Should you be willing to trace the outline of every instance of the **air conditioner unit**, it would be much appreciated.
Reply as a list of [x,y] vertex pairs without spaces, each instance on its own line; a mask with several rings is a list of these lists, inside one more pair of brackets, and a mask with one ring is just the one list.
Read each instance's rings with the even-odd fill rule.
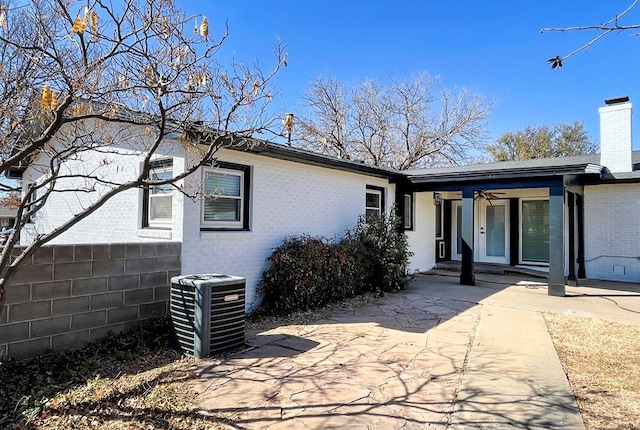
[[172,337],[175,344],[184,354],[198,358],[240,347],[244,344],[245,328],[245,279],[241,277],[215,274],[178,276],[171,278],[170,309],[170,314],[172,322]]

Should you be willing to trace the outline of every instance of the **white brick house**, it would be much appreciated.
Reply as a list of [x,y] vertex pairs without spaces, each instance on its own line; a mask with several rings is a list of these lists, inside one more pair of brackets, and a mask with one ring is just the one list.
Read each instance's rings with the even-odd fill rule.
[[[200,170],[179,184],[190,195],[201,194],[201,188],[211,181],[231,181],[224,186],[237,187],[237,212],[227,219],[218,220],[206,213],[212,206],[211,200],[202,197],[191,199],[176,191],[165,194],[132,189],[120,193],[97,211],[51,242],[55,244],[147,242],[168,240],[182,242],[182,274],[220,273],[243,276],[247,281],[247,308],[256,305],[256,288],[268,263],[268,258],[284,238],[303,233],[331,238],[343,235],[346,230],[355,226],[360,215],[365,213],[367,197],[377,199],[382,210],[389,211],[394,200],[397,173],[356,162],[341,160],[269,143],[262,142],[251,149],[221,149],[216,154],[217,166]],[[34,235],[54,229],[92,201],[93,193],[52,193],[43,208],[21,234],[22,243],[28,243]],[[116,177],[123,183],[139,173],[143,155],[127,149],[111,150],[108,163],[104,163],[104,154],[84,154],[82,158],[66,165],[68,171],[98,171],[106,177]],[[175,176],[182,172],[189,156],[177,142],[169,142],[157,152],[155,175],[166,171]],[[41,169],[35,164],[26,168],[22,175],[23,189],[39,178]],[[61,180],[57,187],[78,188],[79,184]],[[217,199],[224,205],[225,195]],[[228,211],[230,207],[219,207],[220,211]]]
[[[294,148],[263,142],[248,150],[224,149],[217,154],[220,165],[213,169],[203,168],[181,184],[189,192],[222,184],[235,191],[214,202],[203,198],[192,200],[177,192],[155,194],[136,189],[123,192],[52,243],[108,243],[165,240],[182,242],[182,273],[223,273],[246,277],[248,308],[256,304],[255,290],[272,252],[285,237],[304,233],[332,237],[345,233],[367,209],[368,200],[388,211],[396,201],[413,254],[409,270],[430,270],[439,260],[462,260],[461,283],[474,284],[474,262],[548,267],[550,294],[564,295],[565,278],[585,277],[640,282],[640,217],[640,152],[631,152],[631,104],[626,100],[616,100],[601,109],[602,155],[535,160],[399,172],[315,154]],[[54,228],[91,200],[91,193],[83,194],[55,194],[22,234],[22,241],[29,241],[30,235]],[[103,174],[125,178],[138,172],[141,156],[114,151],[105,165],[102,156],[87,156],[67,169],[97,169]],[[189,160],[181,146],[168,141],[156,163],[154,174],[180,174]],[[30,166],[21,176],[25,187],[40,174]]]

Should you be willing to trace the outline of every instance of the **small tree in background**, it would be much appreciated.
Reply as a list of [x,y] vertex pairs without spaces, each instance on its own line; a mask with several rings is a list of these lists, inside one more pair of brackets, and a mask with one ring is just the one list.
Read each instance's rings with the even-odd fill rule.
[[506,132],[497,140],[496,144],[488,145],[487,150],[493,161],[513,161],[542,158],[570,156],[594,153],[597,149],[596,145],[590,140],[582,122],[577,121],[572,124],[563,123],[552,126],[546,126],[534,127],[528,126],[521,130],[514,132]]
[[[235,61],[224,65],[217,58],[227,38],[227,28],[202,16],[187,16],[169,0],[125,0],[116,6],[110,1],[37,0],[19,1],[0,0],[0,173],[29,168],[41,179],[28,185],[18,202],[16,228],[0,252],[0,310],[4,299],[4,288],[16,269],[38,249],[94,212],[115,195],[128,189],[162,185],[174,185],[204,165],[212,162],[218,148],[247,144],[247,138],[270,129],[272,119],[265,115],[265,108],[273,97],[269,83],[286,60],[282,45],[276,45],[274,64],[266,74],[255,65]],[[35,240],[11,258],[19,230],[45,205],[51,193],[88,195],[90,202],[71,214],[67,221],[46,231],[36,231]],[[150,163],[170,135],[189,156],[183,173],[167,180],[150,177]],[[116,173],[121,166],[113,166],[110,155],[132,154],[141,166],[134,179],[122,180]],[[103,158],[104,169],[67,170],[66,165],[98,154]],[[20,191],[0,182],[0,192]]]

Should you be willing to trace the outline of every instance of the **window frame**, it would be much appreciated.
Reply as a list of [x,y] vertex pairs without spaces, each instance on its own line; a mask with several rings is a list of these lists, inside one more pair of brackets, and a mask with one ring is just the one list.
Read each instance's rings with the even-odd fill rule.
[[[251,166],[219,161],[215,166],[207,166],[202,169],[202,190],[203,196],[200,207],[200,231],[250,231],[251,170]],[[234,175],[240,177],[240,195],[237,200],[240,200],[240,221],[205,221],[204,217],[205,213],[205,202],[212,197],[207,197],[204,193],[204,187],[207,173],[222,173]]]
[[[365,218],[369,217],[367,211],[371,210],[375,210],[379,212],[378,215],[380,218],[385,211],[385,192],[384,188],[376,186],[370,185],[366,185],[364,208]],[[380,207],[378,208],[370,206],[367,206],[367,195],[369,194],[378,196],[379,200]]]
[[[403,222],[404,230],[412,231],[414,228],[414,193],[404,193],[404,217]],[[409,201],[407,206],[407,198]]]
[[518,218],[518,245],[519,259],[518,257],[519,264],[534,266],[549,266],[549,261],[535,260],[527,260],[523,258],[523,233],[524,209],[523,207],[525,202],[531,202],[529,201],[539,202],[544,201],[549,202],[549,197],[545,196],[532,196],[528,197],[524,197],[520,198],[518,203],[519,209]]
[[37,198],[38,193],[38,189],[36,183],[32,182],[27,184],[25,188],[28,194],[30,187],[34,186],[33,192],[30,196],[28,200],[24,205],[24,214],[26,217],[25,224],[35,224],[36,220],[37,210],[34,214],[29,214],[29,211],[31,211],[33,206],[37,205],[38,196]]
[[[434,206],[435,208],[434,213],[435,219],[434,221],[435,227],[434,231],[435,235],[435,239],[440,240],[444,240],[444,215],[443,211],[444,207],[444,200],[434,201]],[[440,234],[438,234],[438,230],[440,230]]]
[[[164,197],[168,196],[171,197],[171,218],[151,219],[151,200],[155,197],[151,190],[160,186],[146,186],[143,190],[142,228],[157,229],[169,229],[172,227],[173,215],[173,192],[161,195]],[[148,179],[151,179],[151,175],[158,171],[171,172],[171,177],[174,178],[173,169],[173,159],[160,159],[149,162],[149,174]]]

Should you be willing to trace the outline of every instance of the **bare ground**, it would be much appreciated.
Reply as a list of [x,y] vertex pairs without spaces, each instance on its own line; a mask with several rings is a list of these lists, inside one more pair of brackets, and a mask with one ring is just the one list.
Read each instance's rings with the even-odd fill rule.
[[586,426],[588,430],[603,430],[614,429],[619,430],[640,429],[640,326],[613,322],[592,318],[546,313],[544,317],[558,354],[575,395]]

